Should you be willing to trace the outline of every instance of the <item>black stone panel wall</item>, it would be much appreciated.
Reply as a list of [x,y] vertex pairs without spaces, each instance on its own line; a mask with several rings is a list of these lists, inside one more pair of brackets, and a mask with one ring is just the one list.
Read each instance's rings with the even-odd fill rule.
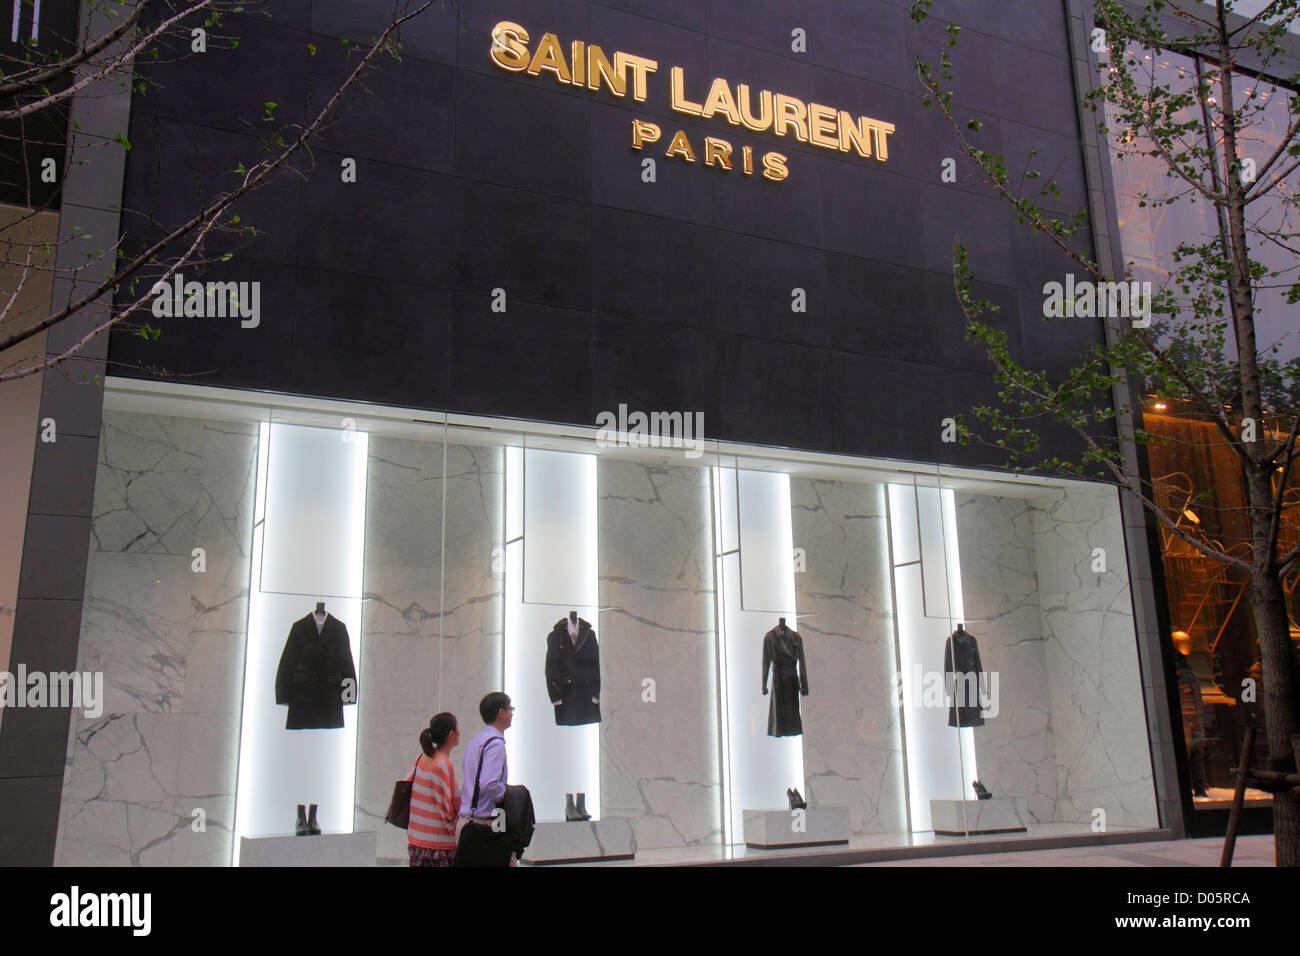
[[[1037,148],[1036,167],[1064,190],[1049,206],[1063,212],[1083,207],[1086,193],[1063,4],[1054,0],[936,0],[933,19],[916,30],[901,0],[446,0],[406,26],[400,62],[387,58],[299,167],[241,204],[241,223],[258,231],[212,237],[207,252],[236,254],[186,278],[262,282],[260,326],[244,330],[232,319],[150,319],[163,333],[152,341],[118,331],[109,348],[114,373],[593,426],[599,411],[619,406],[704,412],[707,436],[822,451],[975,465],[991,463],[989,451],[941,443],[940,420],[993,397],[992,369],[980,349],[967,341],[952,287],[953,239],[968,245],[982,295],[1001,306],[995,319],[1025,361],[1058,370],[1102,335],[1099,321],[1043,324],[1040,289],[1069,269],[1069,259],[1015,220],[961,153],[951,128],[921,101],[912,57],[953,53],[961,116],[982,116],[982,129],[964,134],[1016,165]],[[379,30],[393,5],[385,0],[271,2],[272,18],[230,18],[224,33],[240,36],[239,47],[144,67],[148,91],[134,98],[123,222],[137,245],[187,216],[196,201],[229,184],[241,157],[253,155],[267,101],[281,121],[309,119],[357,60],[356,45]],[[670,110],[669,69],[685,68],[688,97],[699,102],[715,76],[892,122],[890,157],[884,164]],[[551,76],[504,72],[489,59],[491,26],[508,18],[528,28],[533,49],[545,31],[658,60],[645,103],[561,85]],[[790,179],[780,184],[704,166],[706,135],[789,156]],[[630,148],[633,118],[659,123],[665,139],[643,153]],[[668,138],[684,129],[698,154],[694,164],[663,157]],[[964,26],[956,49],[947,48],[943,26],[950,21]],[[340,181],[344,158],[357,161],[357,183]],[[957,159],[957,182],[940,179],[946,157]],[[646,157],[657,160],[657,182],[641,180]],[[795,288],[806,294],[807,312],[790,310]],[[506,290],[506,312],[490,309],[496,288]],[[806,53],[791,50],[796,30],[806,33]]]

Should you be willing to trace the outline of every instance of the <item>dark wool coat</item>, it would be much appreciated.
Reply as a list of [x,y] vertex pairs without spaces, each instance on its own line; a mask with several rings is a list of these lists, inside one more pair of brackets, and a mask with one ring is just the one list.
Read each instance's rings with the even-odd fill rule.
[[[323,729],[343,727],[344,681],[351,680],[351,689],[356,690],[356,675],[347,628],[340,620],[328,614],[319,635],[312,613],[292,624],[278,667],[275,684],[276,704],[288,704],[286,729]],[[354,691],[348,695],[347,704],[355,703],[356,695]]]
[[586,620],[579,619],[576,642],[569,637],[567,617],[558,621],[548,636],[545,663],[545,678],[549,697],[555,708],[556,725],[582,725],[600,722],[599,698],[601,689],[599,648],[594,630]]
[[946,644],[944,660],[945,682],[953,701],[950,706],[949,727],[971,727],[984,725],[978,695],[983,668],[976,639],[963,629],[959,629],[951,635]]
[[767,734],[775,737],[802,735],[799,695],[807,696],[809,692],[803,645],[800,635],[781,623],[765,634],[763,645],[763,693],[768,695],[768,675],[771,668],[772,683]]

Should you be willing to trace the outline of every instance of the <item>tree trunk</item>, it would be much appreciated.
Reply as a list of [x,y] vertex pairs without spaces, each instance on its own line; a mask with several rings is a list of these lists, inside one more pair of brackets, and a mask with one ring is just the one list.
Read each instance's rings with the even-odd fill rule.
[[[1275,499],[1273,464],[1262,461],[1264,444],[1258,436],[1246,443],[1243,436],[1244,451],[1242,463],[1248,491],[1252,560],[1251,602],[1261,654],[1262,694],[1270,769],[1284,769],[1293,764],[1291,736],[1300,730],[1288,613],[1277,564],[1276,543],[1272,528],[1278,505]],[[1231,255],[1230,285],[1232,318],[1240,374],[1242,427],[1251,422],[1253,431],[1264,431],[1264,420],[1256,339],[1252,280],[1246,226],[1246,187],[1238,173],[1238,122],[1232,81],[1235,65],[1224,3],[1218,2],[1216,8],[1220,61],[1218,65],[1227,199],[1226,205]],[[1275,857],[1277,866],[1300,866],[1300,792],[1287,791],[1274,794]]]
[[[1260,648],[1262,687],[1257,689],[1263,707],[1270,765],[1268,769],[1286,770],[1293,764],[1291,737],[1300,731],[1296,702],[1296,676],[1294,672],[1289,620],[1282,583],[1276,572],[1272,555],[1258,547],[1261,531],[1267,541],[1268,526],[1266,522],[1261,530],[1258,526],[1253,530],[1257,545],[1251,583],[1251,605]],[[1275,858],[1277,866],[1300,866],[1300,791],[1284,791],[1274,795]],[[1271,513],[1271,479],[1263,474],[1251,482],[1251,496],[1264,495]],[[1252,517],[1260,515],[1259,509],[1252,507]]]

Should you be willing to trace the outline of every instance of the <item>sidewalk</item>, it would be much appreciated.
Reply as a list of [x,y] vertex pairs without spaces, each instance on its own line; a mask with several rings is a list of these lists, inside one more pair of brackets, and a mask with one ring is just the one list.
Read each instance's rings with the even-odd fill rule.
[[[1217,867],[1223,847],[1222,838],[1207,838],[1030,851],[968,855],[862,864],[856,866],[921,867],[947,866],[966,867],[1172,867]],[[1274,863],[1274,843],[1272,835],[1256,835],[1237,838],[1232,867],[1272,867]]]

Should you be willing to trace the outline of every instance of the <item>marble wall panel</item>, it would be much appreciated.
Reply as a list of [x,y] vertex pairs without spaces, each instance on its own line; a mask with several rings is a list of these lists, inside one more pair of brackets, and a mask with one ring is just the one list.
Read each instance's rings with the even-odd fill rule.
[[804,795],[812,806],[848,807],[853,835],[906,830],[904,765],[894,679],[897,668],[888,561],[888,526],[883,486],[794,478],[790,478],[794,546],[802,550],[807,569],[795,573],[797,629],[802,636],[809,675],[809,697],[801,698],[806,789]]
[[[103,421],[78,669],[104,672],[105,712],[96,718],[72,714],[56,860],[63,865],[229,864],[238,751],[257,440],[257,425],[108,412]],[[204,549],[202,571],[195,565],[194,548]]]
[[[464,742],[483,727],[477,709],[482,695],[501,688],[501,576],[494,574],[493,549],[501,544],[503,456],[501,449],[448,445],[445,458],[442,443],[372,437],[369,444],[362,658],[359,664],[359,710],[355,829],[378,831],[377,853],[381,860],[406,860],[406,833],[383,823],[394,781],[405,776],[419,753],[418,736],[433,714],[446,710],[457,715]],[[461,783],[463,747],[453,753],[458,787]]]
[[194,547],[203,547],[209,555],[248,555],[257,441],[256,423],[233,423],[109,411],[103,416],[92,526],[92,550],[111,552],[140,552],[189,555]]
[[73,716],[68,768],[65,780],[55,864],[78,866],[163,866],[171,864],[172,841],[191,824],[190,818],[181,815],[176,804],[182,713],[106,714],[96,719]]
[[[721,796],[709,470],[701,467],[655,465],[602,459],[597,474],[601,614],[596,625],[601,646],[602,674],[600,755],[602,816],[630,819],[639,849],[717,843],[721,838]],[[642,699],[646,678],[654,680],[654,701]]]
[[[1058,820],[1091,823],[1096,809],[1105,810],[1106,826],[1154,826],[1158,823],[1131,599],[1118,499],[1114,488],[1099,486],[1073,489],[1033,499],[1034,538],[1039,570],[1044,633],[1047,639],[1047,673],[1050,684],[1059,799]],[[1105,571],[1095,570],[1096,548],[1105,553]]]
[[959,494],[955,497],[966,628],[979,642],[982,663],[991,681],[996,673],[996,716],[986,715],[985,725],[974,729],[978,779],[997,796],[1014,799],[1026,823],[1052,823],[1057,817],[1057,776],[1046,640],[1038,585],[1033,508],[1025,499]]

